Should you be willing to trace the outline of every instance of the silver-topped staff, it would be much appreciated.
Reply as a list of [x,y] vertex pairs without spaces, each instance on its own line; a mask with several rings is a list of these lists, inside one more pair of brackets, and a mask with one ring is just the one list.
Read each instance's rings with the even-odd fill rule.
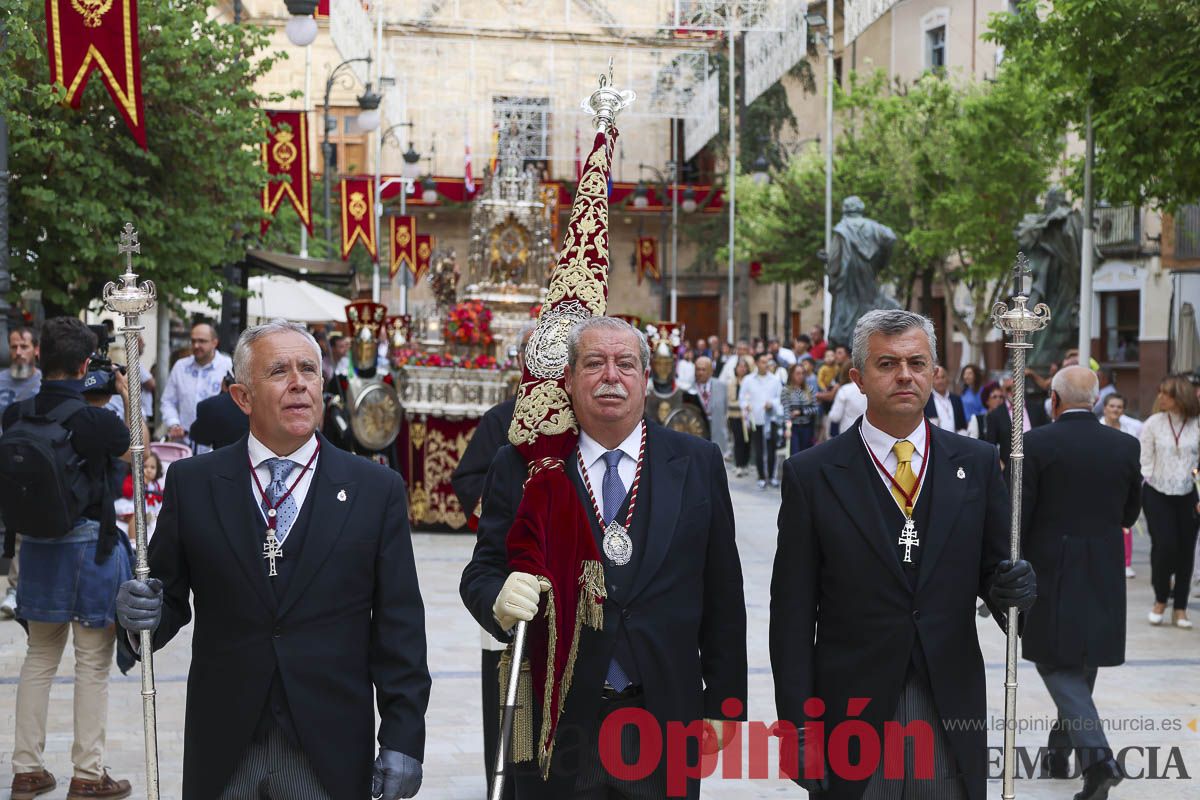
[[[1015,563],[1020,557],[1020,547],[1025,399],[1026,350],[1033,347],[1027,338],[1048,325],[1051,315],[1047,305],[1039,303],[1031,310],[1027,307],[1030,265],[1024,253],[1019,253],[1013,270],[1014,290],[1011,309],[1005,302],[997,302],[992,311],[993,323],[1008,337],[1004,347],[1010,350],[1013,382],[1011,452],[1007,466],[1011,495],[1010,558]],[[1002,799],[1009,800],[1014,798],[1017,667],[1018,615],[1016,607],[1009,607],[1006,628],[1005,724]]]
[[[134,528],[136,540],[136,578],[144,583],[149,577],[145,509],[144,446],[141,416],[141,364],[139,334],[145,329],[140,323],[140,316],[155,307],[156,291],[153,282],[147,280],[139,285],[132,268],[132,254],[141,252],[137,233],[131,223],[126,223],[119,239],[118,253],[125,256],[126,270],[117,283],[108,282],[103,289],[103,302],[108,311],[124,316],[124,324],[119,331],[124,334],[127,358],[128,390],[127,422],[130,430],[130,450],[134,497]],[[144,629],[140,634],[141,677],[146,769],[146,795],[149,800],[159,800],[159,778],[156,733],[156,719],[152,632]]]

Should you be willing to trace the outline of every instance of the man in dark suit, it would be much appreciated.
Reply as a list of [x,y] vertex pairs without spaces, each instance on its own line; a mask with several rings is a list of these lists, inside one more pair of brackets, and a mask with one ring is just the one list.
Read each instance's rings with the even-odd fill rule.
[[[987,422],[987,441],[999,448],[1001,463],[1006,469],[1011,453],[1012,419],[1012,403],[1013,381],[1011,377],[1005,377],[1002,382],[1006,398],[1005,403],[988,413]],[[1033,429],[1049,424],[1050,420],[1041,402],[1031,402],[1027,396],[1024,406],[1024,432],[1028,433]]]
[[196,419],[188,433],[193,442],[207,446],[215,450],[237,442],[246,436],[249,431],[249,419],[237,405],[228,389],[234,382],[233,374],[229,374],[224,379],[221,393],[197,403]]
[[[197,800],[267,797],[282,800],[359,800],[371,794],[389,799],[414,796],[420,784],[429,688],[423,612],[408,529],[405,486],[398,474],[332,446],[316,432],[321,419],[321,355],[313,338],[299,325],[278,321],[245,330],[235,352],[234,400],[249,418],[250,434],[233,446],[175,463],[168,475],[163,506],[150,551],[151,580],[123,583],[117,601],[118,618],[128,633],[152,629],[154,648],[163,647],[191,619],[190,594],[196,613],[188,688],[182,797]],[[381,722],[378,731],[379,755],[372,770],[375,692]]]
[[966,433],[968,424],[962,401],[961,396],[950,391],[948,372],[940,365],[935,367],[932,379],[932,390],[924,412],[926,418],[934,425],[944,430],[964,434]]
[[1085,787],[1075,800],[1100,800],[1125,776],[1112,756],[1092,696],[1098,667],[1124,663],[1126,631],[1126,580],[1123,573],[1123,528],[1131,527],[1139,517],[1141,501],[1140,446],[1136,438],[1102,425],[1091,411],[1099,391],[1095,374],[1085,367],[1071,366],[1056,372],[1050,388],[1054,424],[1031,432],[1026,439],[1022,513],[1023,549],[1036,570],[1042,586],[1041,595],[1027,616],[1023,634],[1023,657],[1034,662],[1057,706],[1058,719],[1043,760],[1045,770],[1056,779],[1069,776],[1069,755],[1074,749]]
[[[649,368],[649,350],[644,338],[624,320],[598,316],[577,324],[569,337],[566,390],[581,431],[578,448],[565,465],[601,550],[607,593],[600,632],[581,626],[574,677],[560,720],[547,780],[533,770],[514,769],[518,799],[664,798],[666,765],[660,760],[652,774],[638,781],[608,773],[600,759],[599,727],[606,716],[620,709],[644,708],[663,729],[667,723],[743,718],[747,684],[745,605],[732,511],[722,456],[713,443],[642,421]],[[474,618],[499,639],[507,640],[516,621],[533,619],[542,600],[535,576],[509,570],[504,546],[521,498],[527,468],[518,450],[508,445],[499,451],[490,471],[476,549],[463,574],[459,592]],[[627,559],[607,551],[597,518],[626,524],[631,547]],[[621,736],[620,753],[627,765],[639,761],[639,743],[628,725]],[[709,727],[710,746],[720,746],[720,724]],[[687,797],[698,798],[699,780],[687,783]],[[540,730],[540,705],[535,702],[533,731]],[[731,697],[741,708],[721,707]]]
[[[924,418],[936,350],[934,329],[928,318],[903,310],[875,310],[861,317],[855,329],[851,377],[867,397],[867,413],[847,433],[792,457],[785,463],[777,550],[772,581],[770,648],[779,718],[800,729],[799,784],[834,800],[889,798],[984,800],[987,774],[985,675],[975,627],[975,597],[983,597],[1002,620],[1011,605],[1026,610],[1036,597],[1032,569],[1027,562],[1008,563],[1009,503],[993,447],[929,426]],[[877,768],[866,776],[842,774],[820,762],[822,751],[830,765],[859,763],[858,753],[830,752],[839,741],[805,742],[805,723],[818,717],[829,733],[851,716],[867,722],[884,743],[884,722],[929,729],[928,748],[908,745],[901,759],[883,747]],[[806,770],[804,750],[811,747],[814,766]],[[972,722],[946,729],[943,719]]]

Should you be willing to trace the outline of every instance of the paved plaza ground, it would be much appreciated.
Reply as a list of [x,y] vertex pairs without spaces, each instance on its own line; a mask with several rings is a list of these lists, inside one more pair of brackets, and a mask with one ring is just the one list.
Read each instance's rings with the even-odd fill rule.
[[[1189,780],[1172,768],[1168,779],[1127,781],[1112,794],[1113,799],[1193,800],[1200,797],[1200,644],[1200,632],[1150,627],[1144,619],[1151,602],[1147,539],[1135,542],[1136,579],[1129,581],[1129,631],[1126,666],[1101,671],[1095,694],[1101,715],[1111,721],[1110,741],[1114,747],[1140,746],[1146,755],[1131,754],[1127,765],[1134,771],[1147,769],[1150,748],[1162,748],[1157,758],[1159,772],[1166,766],[1170,748],[1177,747]],[[429,711],[424,785],[419,797],[435,800],[478,800],[485,797],[479,703],[479,631],[458,600],[458,579],[474,543],[471,536],[418,533],[414,541],[426,610],[433,689]],[[769,579],[775,547],[778,491],[758,492],[750,479],[731,480],[749,616],[750,715],[755,720],[773,721],[775,716],[768,650]],[[159,691],[158,722],[163,798],[180,797],[185,684],[190,652],[190,627],[156,658]],[[110,703],[107,762],[113,775],[133,780],[136,797],[143,796],[142,720],[137,673],[123,678],[115,668]],[[18,676],[25,649],[22,629],[14,623],[0,623],[0,798],[7,798]],[[47,752],[48,768],[60,778],[60,789],[46,798],[62,800],[70,773],[73,658],[67,653],[52,694]],[[1019,712],[1029,730],[1018,734],[1018,744],[1035,749],[1043,743],[1054,708],[1038,676],[1027,662],[1021,662]],[[977,620],[987,667],[989,714],[994,721],[1003,718],[1004,638],[992,619]],[[724,780],[714,777],[704,782],[703,797],[729,799],[804,797],[804,792],[784,780]],[[1072,799],[1079,781],[1020,780],[1016,796],[1035,800]],[[1001,797],[999,780],[989,783],[988,798]],[[1003,735],[997,726],[988,742],[999,749]]]

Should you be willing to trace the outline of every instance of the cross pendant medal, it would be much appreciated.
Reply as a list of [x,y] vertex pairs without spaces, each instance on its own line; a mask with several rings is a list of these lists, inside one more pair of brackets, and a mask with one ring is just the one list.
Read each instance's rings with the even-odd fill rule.
[[268,529],[266,540],[263,547],[264,559],[268,561],[269,567],[269,576],[274,577],[278,575],[277,571],[276,560],[283,558],[283,546],[276,537],[274,529]]
[[912,546],[920,546],[920,541],[917,537],[917,532],[913,518],[907,517],[898,544],[905,546],[905,553],[903,561],[906,563],[912,563]]

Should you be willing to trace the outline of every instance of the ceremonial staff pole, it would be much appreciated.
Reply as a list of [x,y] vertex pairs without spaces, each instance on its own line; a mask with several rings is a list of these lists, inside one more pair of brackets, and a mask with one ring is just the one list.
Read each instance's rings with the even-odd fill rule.
[[[1011,351],[1012,375],[1013,379],[1011,453],[1007,467],[1011,493],[1010,558],[1015,563],[1020,557],[1020,546],[1024,431],[1026,351],[1033,346],[1027,339],[1031,334],[1044,328],[1050,322],[1050,309],[1042,302],[1031,310],[1027,307],[1029,262],[1021,252],[1013,269],[1014,289],[1012,309],[1004,302],[996,303],[992,312],[993,323],[1009,337],[1004,346]],[[1004,752],[1002,798],[1008,800],[1014,799],[1018,616],[1016,606],[1009,606],[1006,624],[1006,662]]]
[[[136,542],[136,578],[144,583],[149,577],[145,509],[144,448],[140,393],[141,360],[138,334],[145,329],[140,323],[140,316],[155,307],[156,290],[152,281],[146,281],[139,285],[132,269],[132,254],[141,252],[137,233],[131,223],[126,223],[120,236],[118,252],[126,258],[126,273],[119,278],[120,283],[107,282],[103,291],[103,302],[108,311],[124,316],[124,324],[119,331],[124,334],[127,358],[128,394],[126,417],[130,432],[130,450],[134,497],[134,527]],[[159,800],[159,790],[152,632],[144,629],[140,634],[140,650],[146,770],[146,797],[150,800]]]

